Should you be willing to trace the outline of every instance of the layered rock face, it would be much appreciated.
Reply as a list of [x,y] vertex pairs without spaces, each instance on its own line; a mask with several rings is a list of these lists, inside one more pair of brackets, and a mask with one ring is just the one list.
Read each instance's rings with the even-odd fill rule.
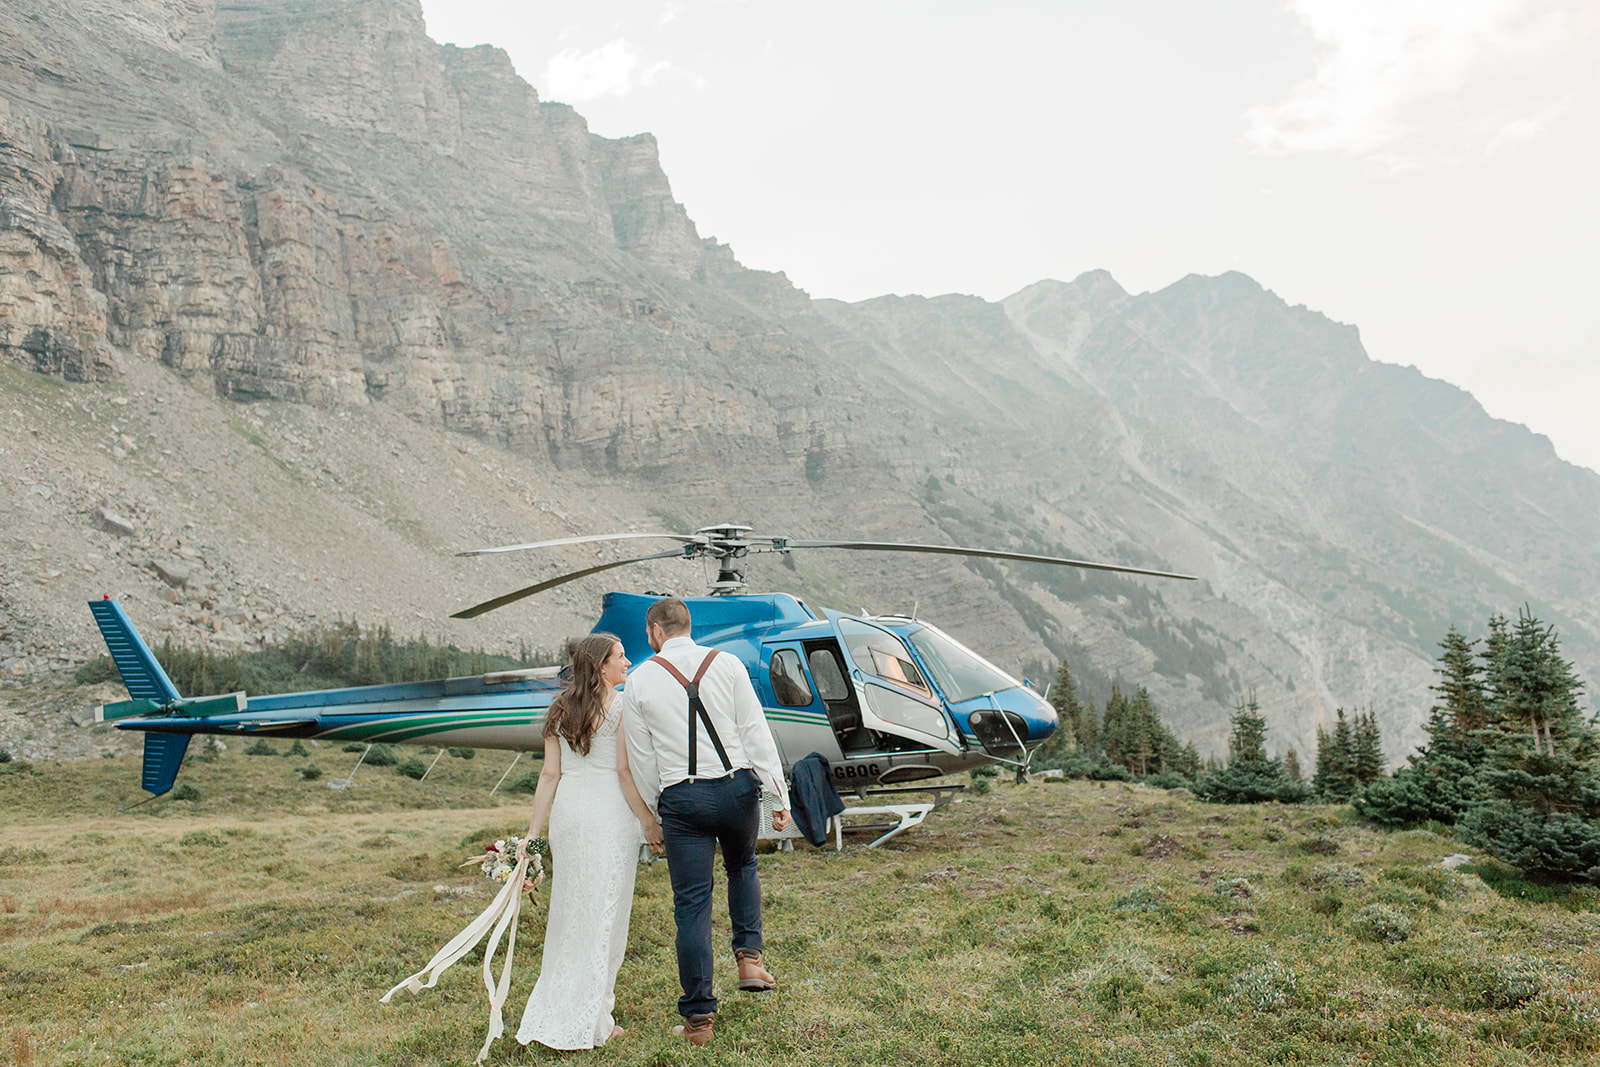
[[[682,316],[683,285],[738,277],[743,271],[721,247],[702,242],[661,172],[653,138],[598,139],[568,106],[542,104],[499,49],[440,47],[426,37],[416,3],[196,3],[127,11],[111,22],[157,50],[151,63],[93,78],[67,61],[91,49],[66,5],[36,4],[40,34],[9,53],[8,86],[38,111],[7,126],[5,150],[19,188],[8,199],[10,276],[44,276],[8,318],[7,345],[17,362],[80,377],[107,375],[115,352],[159,361],[234,400],[274,399],[337,407],[376,399],[557,461],[646,466],[748,442],[797,456],[812,436],[775,429],[796,423],[793,403],[725,395],[723,358],[755,351],[774,363],[815,359],[742,306],[788,284],[753,271],[750,285],[713,296],[710,315]],[[173,90],[148,84],[158,63],[181,100],[163,122],[132,122],[89,101],[105,83],[151,103]],[[48,49],[63,74],[29,61]],[[66,131],[63,113],[97,129]],[[47,40],[43,27],[68,30],[64,40]]]
[[[885,609],[939,604],[940,621],[1013,669],[1035,673],[1065,656],[1103,699],[1110,684],[1146,685],[1177,728],[1218,752],[1233,701],[1255,691],[1283,746],[1306,750],[1337,705],[1377,707],[1393,760],[1421,738],[1433,646],[1451,622],[1468,629],[1526,602],[1560,627],[1584,670],[1600,665],[1599,477],[1559,462],[1543,439],[1489,419],[1465,393],[1367,358],[1353,329],[1283,302],[1241,275],[1186,279],[1156,294],[1128,295],[1105,273],[1032,286],[998,305],[962,295],[815,303],[782,275],[744,269],[727,246],[702,238],[671,190],[652,137],[597,138],[573,108],[540,100],[499,49],[433,43],[414,0],[18,0],[0,34],[0,359],[29,371],[92,384],[162,369],[228,406],[292,405],[332,420],[354,411],[389,435],[396,421],[464,432],[508,452],[531,486],[559,467],[630,503],[609,513],[696,524],[740,518],[801,536],[937,539],[1189,570],[1203,581],[1178,585],[954,563],[837,559],[778,576],[830,603],[862,597]],[[461,508],[478,536],[516,540],[547,512]],[[297,454],[278,467],[318,485],[344,468]],[[258,517],[265,528],[319,530],[326,519],[312,509]],[[397,519],[352,489],[377,541],[392,537]],[[413,544],[419,562],[440,546],[437,531]],[[226,477],[197,460],[193,478]],[[361,524],[324,531],[348,542]]]
[[70,147],[51,137],[37,120],[16,117],[0,104],[0,354],[22,367],[80,382],[108,378],[116,367],[106,336],[106,299],[94,286],[77,241],[53,210],[53,194],[64,182],[64,169],[56,159],[57,154],[71,158]]

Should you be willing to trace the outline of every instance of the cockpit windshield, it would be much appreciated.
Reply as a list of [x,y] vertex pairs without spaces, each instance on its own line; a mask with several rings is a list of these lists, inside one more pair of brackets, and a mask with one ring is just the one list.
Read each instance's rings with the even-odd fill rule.
[[926,625],[907,634],[907,639],[919,656],[939,688],[953,704],[997,691],[1017,687],[1021,684],[953,639],[931,627]]

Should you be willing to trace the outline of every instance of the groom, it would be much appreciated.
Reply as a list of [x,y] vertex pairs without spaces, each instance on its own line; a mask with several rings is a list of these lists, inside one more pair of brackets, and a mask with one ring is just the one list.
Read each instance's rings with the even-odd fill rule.
[[674,898],[677,957],[683,994],[677,1005],[685,1023],[672,1029],[699,1047],[712,1041],[717,1003],[712,984],[711,908],[714,850],[720,842],[728,881],[728,899],[740,990],[761,992],[774,988],[775,980],[762,964],[761,894],[755,851],[759,828],[759,797],[763,789],[776,798],[772,819],[775,831],[790,824],[789,801],[776,746],[743,663],[736,656],[696,645],[690,638],[691,616],[683,600],[669,596],[653,603],[646,614],[647,638],[657,655],[639,665],[630,676],[621,698],[630,768],[639,792],[660,817]]

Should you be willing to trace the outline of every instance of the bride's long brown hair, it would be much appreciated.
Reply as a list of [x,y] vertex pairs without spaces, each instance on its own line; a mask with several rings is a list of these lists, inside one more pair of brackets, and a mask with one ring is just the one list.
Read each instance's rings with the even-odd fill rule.
[[548,710],[543,728],[543,738],[561,737],[578,753],[588,755],[593,737],[604,718],[606,686],[602,677],[602,666],[620,644],[618,637],[608,633],[595,632],[578,641],[572,652],[572,681],[554,700]]

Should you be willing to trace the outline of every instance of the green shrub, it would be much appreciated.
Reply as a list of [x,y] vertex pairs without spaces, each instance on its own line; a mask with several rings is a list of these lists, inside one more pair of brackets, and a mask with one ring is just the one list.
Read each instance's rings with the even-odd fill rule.
[[404,776],[416,780],[422,779],[428,770],[427,764],[418,759],[410,758],[396,764],[395,773],[400,776]]
[[346,752],[357,753],[365,751],[367,747],[366,743],[358,742],[348,742],[342,746],[341,751]]
[[1369,904],[1357,911],[1349,920],[1349,924],[1356,937],[1361,940],[1385,943],[1397,943],[1410,937],[1410,921],[1398,908],[1387,904]]
[[1245,877],[1214,876],[1211,883],[1211,892],[1219,897],[1238,900],[1251,900],[1260,897],[1260,891]]
[[303,780],[309,781],[319,779],[323,773],[321,769],[315,764],[309,764],[295,768]]
[[1568,895],[1562,887],[1529,880],[1523,871],[1507,863],[1491,858],[1487,858],[1476,863],[1462,866],[1456,870],[1460,874],[1477,876],[1500,896],[1504,898],[1534,903],[1558,903]]
[[1458,880],[1442,867],[1431,866],[1429,867],[1397,867],[1384,870],[1381,875],[1382,879],[1426,892],[1429,896],[1437,898],[1452,895],[1459,891]]
[[311,752],[304,744],[302,740],[297,738],[289,750],[284,755],[291,757],[302,758],[306,758],[310,756]]
[[185,782],[179,785],[171,791],[170,796],[172,800],[179,801],[195,802],[201,799],[201,792],[193,784]]
[[1146,784],[1156,788],[1165,789],[1193,789],[1193,783],[1190,779],[1175,771],[1169,769],[1145,780]]
[[460,746],[455,746],[447,749],[448,754],[453,757],[463,759],[470,760],[475,757],[475,749],[470,747]]
[[1254,965],[1235,976],[1223,1001],[1224,1006],[1236,1010],[1243,1008],[1269,1012],[1278,1011],[1289,1006],[1297,991],[1297,977],[1294,970],[1274,960]]
[[1138,974],[1116,971],[1103,974],[1092,986],[1095,1000],[1103,1006],[1113,1010],[1131,1008],[1142,998],[1144,987],[1144,980]]
[[1442,753],[1430,753],[1418,766],[1400,768],[1391,776],[1377,778],[1355,794],[1351,801],[1352,807],[1364,819],[1383,828],[1395,829],[1427,823],[1452,824],[1481,800],[1484,788],[1474,775],[1474,768],[1467,761]]
[[516,779],[505,789],[509,792],[516,793],[532,794],[536,792],[539,775],[539,772],[530,772]]
[[1349,888],[1365,886],[1369,880],[1367,874],[1360,868],[1344,863],[1325,863],[1316,865],[1309,877],[1309,884],[1315,888],[1334,886]]
[[1099,762],[1093,765],[1088,773],[1088,777],[1092,780],[1103,782],[1111,781],[1130,782],[1134,780],[1133,774],[1120,764],[1113,762],[1103,757]]
[[1545,965],[1540,960],[1514,955],[1491,962],[1481,969],[1479,991],[1484,1008],[1495,1010],[1502,1010],[1520,1007],[1532,1001],[1540,992],[1544,985],[1542,974]]
[[365,758],[365,763],[372,766],[384,767],[397,765],[400,761],[393,747],[388,744],[375,744]]
[[13,758],[9,751],[0,748],[0,764],[7,764],[12,762]]
[[1325,835],[1317,835],[1296,842],[1294,847],[1297,852],[1308,855],[1336,855],[1340,850],[1340,844],[1335,838]]
[[250,746],[243,750],[245,755],[268,756],[275,756],[279,754],[265,737],[260,737]]
[[1152,884],[1132,888],[1117,899],[1114,906],[1118,910],[1125,911],[1154,912],[1164,910],[1170,898],[1168,892],[1159,884]]
[[90,660],[77,669],[74,675],[74,681],[80,685],[94,685],[112,681],[120,681],[120,674],[109,656],[103,655]]
[[1317,895],[1311,902],[1309,907],[1312,912],[1330,917],[1336,915],[1343,905],[1341,897],[1335,892],[1328,891]]

